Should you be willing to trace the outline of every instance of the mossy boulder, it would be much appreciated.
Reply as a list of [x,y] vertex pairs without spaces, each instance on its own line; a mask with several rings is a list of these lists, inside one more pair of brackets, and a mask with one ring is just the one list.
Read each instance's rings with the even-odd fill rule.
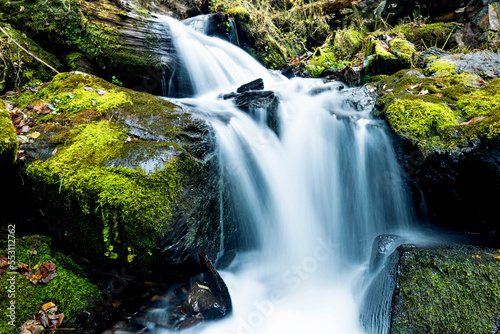
[[5,104],[1,99],[0,101],[0,168],[7,165],[14,163],[17,155],[18,143],[15,129],[11,121],[10,114],[6,109]]
[[447,73],[452,74],[469,73],[480,77],[486,80],[490,80],[500,78],[500,57],[498,54],[491,52],[476,52],[465,54],[459,53],[455,54],[434,48],[432,48],[423,52],[420,58],[423,60],[421,66],[425,71],[427,75],[431,75],[435,73]]
[[[41,135],[33,141],[22,146],[28,155],[26,173],[43,202],[50,218],[48,228],[57,239],[76,246],[77,253],[97,261],[114,260],[131,266],[136,272],[146,274],[152,271],[161,271],[167,276],[175,276],[182,267],[194,249],[204,250],[213,255],[220,247],[218,177],[212,174],[218,173],[217,162],[213,154],[214,146],[211,127],[204,121],[161,98],[119,87],[91,75],[76,72],[59,74],[50,83],[40,87],[36,94],[28,91],[17,97],[18,108],[50,103],[56,107],[53,111],[38,118],[31,130]],[[188,270],[197,271],[196,265]]]
[[[38,263],[52,262],[57,266],[55,271],[57,276],[47,283],[40,283],[36,285],[30,282],[27,277],[16,272],[12,273],[8,272],[0,275],[0,311],[4,320],[0,323],[0,333],[14,333],[24,322],[37,313],[43,303],[52,302],[56,304],[59,312],[64,312],[66,322],[75,320],[78,314],[90,307],[100,296],[99,289],[92,284],[78,265],[70,258],[51,249],[51,239],[47,237],[38,235],[32,235],[21,238],[17,238],[15,247],[16,263],[24,263],[30,266],[34,266]],[[8,307],[11,300],[15,300],[16,314],[14,327],[8,324]],[[10,277],[15,277],[15,298],[9,297]],[[3,240],[0,245],[0,256],[8,256],[7,240]]]
[[458,30],[457,24],[452,22],[436,22],[438,23],[426,24],[416,27],[414,23],[398,25],[394,28],[394,32],[398,32],[403,34],[404,38],[413,43],[418,51],[422,51],[431,47],[436,47],[447,50],[451,49],[457,45],[455,41],[452,37],[453,33]]
[[15,28],[22,31],[46,50],[58,57],[59,61],[68,69],[90,71],[110,80],[112,76],[117,76],[126,86],[133,87],[140,85],[151,91],[161,92],[161,76],[168,64],[163,56],[165,52],[160,46],[163,26],[158,27],[161,31],[155,30],[158,26],[149,13],[138,1],[132,1],[133,6],[126,6],[124,2],[109,0],[98,1],[66,0],[50,0],[42,2],[35,2],[4,1],[0,3],[0,11],[6,15],[2,18]]
[[381,35],[379,36],[369,36],[367,40],[367,45],[365,51],[365,55],[366,57],[363,63],[364,71],[365,75],[391,74],[403,69],[408,69],[412,67],[414,58],[416,53],[414,45],[408,41],[398,38],[392,38],[386,35]]
[[397,286],[392,301],[391,334],[402,333],[408,334],[417,333],[437,333],[441,334],[450,333],[496,333],[498,329],[498,321],[500,314],[498,307],[500,300],[500,250],[464,245],[454,245],[430,249],[419,249],[414,247],[404,246],[399,248],[400,255],[397,271]]
[[377,101],[377,105],[382,114],[386,116],[390,126],[398,135],[410,141],[420,149],[425,156],[437,153],[450,153],[456,155],[472,150],[483,140],[498,138],[499,133],[500,81],[496,79],[486,84],[479,77],[466,73],[451,75],[441,69],[436,72],[439,76],[425,77],[416,70],[404,70],[381,80],[375,84],[382,94]]

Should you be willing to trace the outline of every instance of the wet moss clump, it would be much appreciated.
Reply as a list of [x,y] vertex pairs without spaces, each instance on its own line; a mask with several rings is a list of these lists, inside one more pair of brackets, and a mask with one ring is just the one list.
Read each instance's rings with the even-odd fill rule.
[[365,52],[366,59],[365,62],[365,72],[370,75],[385,74],[390,74],[403,69],[411,68],[413,63],[413,59],[415,55],[415,49],[412,43],[405,40],[397,38],[390,40],[388,44],[378,39],[374,36],[370,36],[367,40]]
[[15,161],[18,147],[18,143],[15,129],[11,121],[10,114],[6,109],[5,104],[1,99],[0,102],[0,167],[2,167],[11,164]]
[[[57,276],[48,283],[40,283],[35,286],[24,276],[17,273],[5,273],[0,276],[0,311],[2,319],[7,319],[8,307],[11,299],[8,295],[10,283],[7,279],[15,276],[15,300],[16,312],[15,327],[10,326],[6,320],[0,323],[0,333],[6,333],[15,332],[24,322],[37,313],[41,305],[50,301],[57,305],[58,311],[65,313],[65,322],[75,320],[77,315],[89,308],[100,296],[99,289],[90,282],[81,269],[71,258],[51,250],[51,239],[45,236],[33,235],[16,239],[16,261],[32,266],[39,262],[44,263],[50,260],[57,266],[56,270]],[[0,244],[0,256],[7,256],[7,242],[3,240]],[[35,249],[37,254],[29,255]]]
[[382,94],[377,101],[377,108],[387,119],[392,129],[399,135],[409,140],[421,149],[424,156],[436,153],[450,153],[457,156],[474,148],[482,138],[496,138],[500,132],[498,117],[498,112],[500,105],[500,80],[496,79],[485,85],[479,77],[466,73],[457,75],[443,74],[431,77],[423,77],[421,70],[404,70],[383,79],[374,84]]
[[500,302],[500,250],[466,246],[451,246],[446,248],[426,250],[422,249],[403,251],[400,257],[398,285],[393,301],[393,312],[391,333],[437,333],[441,334],[454,333],[482,333],[486,334],[495,332],[500,313],[498,306]]
[[439,22],[421,26],[419,27],[411,23],[397,26],[394,29],[394,31],[402,33],[405,38],[414,44],[419,51],[422,51],[431,47],[436,47],[447,50],[454,47],[456,44],[450,42],[450,37],[453,32],[457,30],[456,24],[452,22]]

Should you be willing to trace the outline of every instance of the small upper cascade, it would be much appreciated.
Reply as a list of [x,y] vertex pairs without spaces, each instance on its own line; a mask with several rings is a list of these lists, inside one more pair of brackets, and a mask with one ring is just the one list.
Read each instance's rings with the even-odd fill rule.
[[[230,43],[217,38],[209,37],[187,27],[182,23],[170,17],[158,15],[158,19],[164,22],[169,28],[178,60],[178,67],[173,74],[177,81],[183,83],[189,82],[192,88],[192,95],[197,96],[212,93],[219,93],[225,91],[230,91],[241,85],[258,78],[263,78],[267,87],[284,79],[281,75],[275,74],[262,67],[259,63],[246,52]],[[200,25],[196,22],[195,26]]]

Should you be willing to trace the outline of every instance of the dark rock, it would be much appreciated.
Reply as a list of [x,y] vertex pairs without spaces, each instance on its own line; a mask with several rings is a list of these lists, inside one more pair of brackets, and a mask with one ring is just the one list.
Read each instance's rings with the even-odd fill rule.
[[373,273],[380,269],[389,255],[393,253],[396,248],[404,241],[400,236],[394,235],[378,235],[373,242],[369,271]]
[[267,108],[275,102],[277,98],[274,92],[270,91],[249,91],[236,95],[235,102],[238,107],[245,108],[255,108],[253,109],[262,108]]
[[346,66],[339,69],[329,69],[322,72],[321,77],[323,77],[327,80],[334,80],[341,81],[345,83],[350,86],[354,86],[359,84],[361,77],[361,67],[356,66],[356,67]]
[[491,193],[491,189],[500,189],[500,144],[497,140],[484,141],[474,150],[459,157],[454,157],[447,155],[438,155],[419,160],[412,159],[410,154],[406,155],[413,161],[408,162],[412,168],[411,178],[418,191],[422,193],[425,203],[421,198],[416,197],[416,207],[425,207],[432,222],[450,229],[469,234],[479,234],[485,237],[500,241],[500,232],[498,228],[498,216],[497,209],[500,205],[500,197]]
[[232,309],[232,303],[230,295],[227,287],[225,283],[215,268],[210,260],[205,253],[201,252],[198,254],[202,270],[204,282],[206,282],[208,287],[209,287],[217,301],[223,306],[224,310],[224,315],[231,313]]
[[420,54],[419,58],[419,62],[420,64],[424,64],[424,61],[430,57],[436,57],[438,58],[442,56],[448,55],[452,54],[451,53],[435,47],[430,47],[432,48],[427,49]]
[[237,93],[241,93],[256,90],[263,90],[264,88],[264,84],[263,79],[260,78],[255,80],[241,86],[237,89]]
[[187,329],[191,329],[201,324],[203,320],[203,315],[201,314],[197,314],[197,315],[190,317],[185,320],[179,325],[175,328],[176,332],[177,330],[181,331]]
[[280,133],[279,119],[278,112],[279,100],[275,93],[271,91],[248,91],[238,95],[235,99],[236,105],[243,110],[250,113],[256,109],[266,109],[266,122],[270,129],[272,129],[278,136]]
[[465,8],[467,4],[467,0],[448,0],[438,1],[416,0],[387,0],[381,15],[387,22],[391,24],[396,22],[400,19],[407,17],[413,18],[414,13],[417,12],[421,15],[432,18],[436,21],[449,21],[456,20],[465,15]]
[[193,316],[201,313],[205,319],[215,319],[220,318],[224,316],[226,312],[224,305],[220,303],[209,288],[209,287],[197,282],[192,286],[182,307],[182,312],[189,316]]

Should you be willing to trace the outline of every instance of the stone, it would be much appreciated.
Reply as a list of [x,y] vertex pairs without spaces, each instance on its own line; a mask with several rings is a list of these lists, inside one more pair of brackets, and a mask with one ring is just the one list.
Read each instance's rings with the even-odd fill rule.
[[236,92],[239,93],[241,93],[256,90],[263,90],[264,88],[264,84],[263,79],[260,78],[243,85],[238,88]]
[[228,288],[208,257],[203,251],[198,254],[202,270],[203,276],[204,281],[213,293],[213,294],[218,301],[224,308],[224,315],[231,313],[232,309],[232,303]]
[[[486,80],[490,80],[500,78],[500,56],[492,52],[482,51],[480,52],[474,52],[466,54],[458,54],[442,53],[432,60],[425,62],[424,60],[424,70],[426,70],[436,61],[444,62],[454,66],[454,73],[458,74],[463,73],[469,73],[480,77]],[[435,48],[434,52],[439,53]],[[425,54],[429,55],[430,53]]]
[[226,311],[224,306],[213,294],[210,288],[200,283],[196,282],[191,288],[182,307],[182,312],[189,316],[193,316],[201,313],[205,319],[216,319],[224,316]]

